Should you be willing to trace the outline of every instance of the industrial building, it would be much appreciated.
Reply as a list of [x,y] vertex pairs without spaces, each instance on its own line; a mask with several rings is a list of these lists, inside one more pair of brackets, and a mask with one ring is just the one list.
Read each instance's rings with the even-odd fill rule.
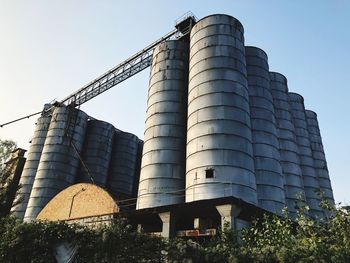
[[[296,215],[295,203],[303,199],[310,208],[309,216],[316,219],[324,217],[325,213],[320,206],[320,191],[330,204],[335,204],[316,113],[305,108],[303,96],[289,91],[286,76],[277,72],[270,72],[267,53],[257,47],[244,45],[244,29],[240,21],[231,16],[222,14],[210,15],[198,20],[191,14],[178,21],[175,29],[165,36],[59,103],[47,106],[38,120],[20,182],[22,187],[18,196],[23,202],[13,207],[13,214],[28,223],[36,219],[65,220],[91,219],[100,216],[111,218],[118,213],[125,215],[133,223],[148,232],[161,232],[163,236],[180,235],[210,235],[225,222],[238,229],[248,224],[252,217],[261,215],[265,212],[281,215],[284,206],[293,219]],[[109,123],[95,119],[76,107],[149,66],[151,70],[148,93],[144,136],[143,141],[133,134],[121,131]],[[93,204],[98,207],[97,200],[114,200],[110,206],[101,205],[101,210],[83,208]]]

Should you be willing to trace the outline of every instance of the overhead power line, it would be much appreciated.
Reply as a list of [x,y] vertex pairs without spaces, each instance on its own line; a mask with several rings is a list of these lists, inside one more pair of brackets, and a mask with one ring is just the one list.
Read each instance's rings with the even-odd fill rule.
[[31,117],[42,113],[42,111],[40,111],[20,118],[13,120],[9,122],[4,123],[0,125],[0,128],[3,128],[5,126],[21,120],[26,119]]

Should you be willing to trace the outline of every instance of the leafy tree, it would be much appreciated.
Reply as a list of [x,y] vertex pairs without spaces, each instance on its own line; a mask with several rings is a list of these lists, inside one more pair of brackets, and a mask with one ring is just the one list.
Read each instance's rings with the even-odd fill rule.
[[14,141],[10,140],[1,140],[0,138],[0,174],[2,175],[5,168],[5,162],[10,158],[11,154],[11,153],[17,146],[17,145]]
[[41,262],[45,263],[56,262],[53,251],[54,246],[61,242],[67,242],[74,244],[78,247],[78,253],[75,258],[75,262],[102,262],[160,262],[162,249],[164,244],[161,238],[135,232],[125,221],[119,221],[115,224],[111,226],[103,226],[93,229],[77,225],[69,225],[63,222],[45,222],[21,223],[17,220],[13,218],[5,217],[0,220],[0,234],[2,238],[0,240],[0,262],[19,262],[23,263],[30,262]]
[[307,216],[307,210],[300,210],[297,218],[293,221],[284,213],[282,217],[267,215],[260,219],[253,221],[251,227],[243,231],[240,237],[241,242],[237,242],[237,233],[229,230],[218,231],[218,235],[207,241],[203,242],[175,238],[168,240],[137,232],[124,220],[120,219],[114,224],[110,226],[103,226],[93,229],[77,225],[71,225],[61,222],[46,222],[22,223],[13,218],[5,217],[0,219],[0,262],[55,262],[53,247],[58,243],[66,241],[79,247],[74,262],[147,262],[186,263],[225,262],[229,263],[244,262],[328,262],[350,262],[350,209],[346,207],[335,208],[328,205],[324,206],[329,210],[329,216],[318,221],[314,221]]
[[253,256],[255,262],[350,262],[350,215],[349,211],[343,208],[334,208],[323,202],[323,208],[329,210],[330,216],[317,221],[310,219],[307,215],[306,211],[299,211],[295,223],[286,216],[280,217],[275,216],[269,217],[265,216],[261,221],[254,221],[253,226],[244,233],[243,238],[243,244],[240,250],[240,254]]
[[0,198],[0,217],[8,215],[10,211],[13,201],[17,192],[19,188],[18,183],[14,182],[14,177],[13,179],[12,174],[14,167],[11,165],[5,165],[5,163],[11,156],[12,151],[17,147],[16,142],[9,140],[0,140]]

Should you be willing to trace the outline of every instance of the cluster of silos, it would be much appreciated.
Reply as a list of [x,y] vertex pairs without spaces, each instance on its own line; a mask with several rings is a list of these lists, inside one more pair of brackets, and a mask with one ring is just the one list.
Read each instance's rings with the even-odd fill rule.
[[317,192],[322,191],[329,202],[334,205],[334,200],[316,114],[305,109],[301,95],[288,92],[287,79],[281,73],[269,72],[268,57],[264,51],[255,47],[245,47],[243,25],[236,19],[227,15],[211,15],[200,20],[192,28],[189,39],[167,40],[154,49],[149,85],[144,143],[132,134],[120,131],[108,123],[90,118],[82,111],[69,107],[56,107],[51,115],[39,118],[21,180],[22,188],[19,195],[24,201],[13,209],[15,215],[28,221],[33,220],[43,207],[60,191],[74,183],[91,182],[107,189],[115,198],[132,200],[131,204],[121,203],[121,207],[135,204],[133,197],[137,196],[137,209],[149,208],[232,196],[280,215],[285,205],[293,218],[296,214],[295,203],[305,199],[310,209],[310,215],[316,217],[325,214],[319,205],[321,198]]
[[27,222],[33,221],[40,212],[51,199],[61,191],[75,183],[86,182],[94,183],[106,189],[117,198],[123,197],[130,198],[136,196],[135,192],[140,162],[140,149],[143,143],[135,135],[117,130],[114,126],[106,122],[89,118],[83,111],[70,107],[55,107],[51,115],[47,114],[39,118],[28,154],[28,159],[21,178],[22,187],[18,196],[20,203],[12,209],[15,216]]
[[[184,43],[177,41],[162,43],[154,52],[149,91],[145,138],[138,196],[137,209],[209,199],[233,196],[272,212],[279,214],[285,206],[293,218],[296,214],[295,203],[305,200],[310,208],[310,216],[322,216],[323,212],[319,206],[320,198],[316,191],[322,190],[330,203],[334,202],[319,130],[316,117],[307,112],[299,95],[288,92],[287,80],[281,73],[269,72],[268,59],[264,51],[255,47],[244,47],[244,26],[236,19],[227,15],[212,15],[202,19],[195,24],[191,31],[188,50]],[[181,45],[181,52],[176,56],[175,50],[179,49]],[[188,65],[184,65],[187,58],[188,53]],[[187,121],[183,118],[187,111]]]

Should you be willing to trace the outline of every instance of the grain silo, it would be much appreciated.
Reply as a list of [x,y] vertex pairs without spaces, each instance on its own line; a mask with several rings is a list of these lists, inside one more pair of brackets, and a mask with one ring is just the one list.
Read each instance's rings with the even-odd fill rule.
[[102,187],[106,187],[108,173],[112,150],[114,134],[115,128],[109,123],[103,121],[95,120],[89,120],[87,125],[87,129],[84,144],[82,158],[84,164],[80,163],[80,170],[79,175],[78,182],[87,182],[94,183]]
[[280,162],[285,180],[285,185],[284,185],[287,209],[292,218],[296,218],[296,203],[305,198],[304,188],[303,184],[302,173],[300,166],[300,160],[298,147],[296,139],[295,130],[288,100],[288,90],[286,77],[279,73],[275,72],[270,72],[270,85],[274,103],[274,108],[278,133],[280,157]]
[[138,194],[137,209],[173,204],[184,203],[185,171],[185,159],[187,102],[188,54],[188,43],[174,40],[165,42],[156,47],[153,54],[152,66],[149,86],[147,115],[141,167],[141,172],[139,181]]
[[285,205],[285,201],[284,180],[280,163],[279,143],[277,133],[273,100],[270,87],[270,82],[268,60],[267,54],[261,49],[254,47],[245,47],[246,57],[249,92],[249,97],[251,121],[252,133],[252,139],[254,156],[255,172],[257,188],[258,205],[267,210],[274,213],[281,214],[282,210]]
[[323,193],[323,197],[328,201],[330,205],[334,205],[334,200],[333,193],[329,176],[326,159],[323,146],[318,122],[316,113],[310,110],[306,110],[307,126],[308,129],[314,163],[314,167],[316,174],[318,178],[320,188]]
[[24,218],[24,221],[28,222],[33,221],[44,206],[58,193],[75,182],[79,164],[79,154],[81,153],[86,129],[88,116],[83,112],[74,108],[61,106],[63,107],[56,107],[53,112],[47,135],[40,159],[32,190]]
[[112,152],[107,182],[107,188],[112,195],[119,200],[127,198],[133,197],[136,180],[137,177],[136,172],[138,169],[137,165],[139,157],[138,154],[139,144],[139,140],[136,135],[118,130],[115,130],[113,147]]
[[190,39],[189,81],[188,102],[187,145],[186,176],[186,202],[230,196],[238,197],[249,203],[257,204],[257,200],[250,120],[249,100],[244,45],[244,28],[238,20],[228,15],[210,15],[197,22],[192,29]]
[[[296,217],[295,204],[303,198],[311,208],[310,215],[316,217],[325,214],[319,206],[320,199],[315,191],[321,189],[329,202],[334,205],[334,200],[316,114],[310,111],[305,111],[302,97],[294,93],[288,93],[287,80],[281,73],[269,72],[268,55],[258,47],[244,47],[244,28],[238,20],[228,15],[217,14],[208,16],[198,21],[193,15],[186,14],[184,18],[176,22],[175,29],[57,104],[70,105],[47,110],[46,115],[39,119],[21,183],[25,185],[19,195],[26,201],[13,209],[17,216],[22,218],[25,210],[25,221],[33,221],[45,205],[44,215],[61,204],[57,200],[62,198],[65,205],[64,213],[71,210],[70,201],[65,196],[65,191],[55,200],[54,196],[72,184],[79,182],[93,182],[107,190],[113,197],[113,208],[118,201],[118,209],[106,210],[111,223],[119,209],[135,225],[148,232],[159,232],[168,237],[176,233],[182,236],[211,236],[220,225],[224,228],[227,224],[236,229],[248,225],[252,218],[261,217],[268,211],[280,215],[285,204],[292,219]],[[134,135],[114,128],[111,124],[94,119],[74,108],[91,99],[152,64],[148,94],[144,143]],[[78,185],[70,188],[82,192],[86,184]],[[71,198],[75,198],[76,193],[67,188]],[[82,207],[91,205],[90,201],[82,202]],[[56,206],[46,205],[52,199]],[[71,219],[65,215],[61,218]],[[90,185],[90,189],[98,188]]]
[[320,207],[320,203],[321,199],[318,192],[320,189],[318,178],[314,168],[314,163],[311,146],[309,134],[307,127],[306,117],[305,113],[304,100],[300,94],[288,92],[289,102],[293,119],[297,141],[300,158],[300,166],[302,171],[302,175],[306,200],[307,203],[310,208],[310,216],[315,217],[322,217],[324,214]]
[[27,159],[24,166],[20,181],[21,188],[20,188],[16,197],[15,203],[19,202],[16,206],[12,207],[12,211],[13,215],[23,221],[24,216],[32,189],[39,162],[44,145],[46,138],[47,133],[51,118],[51,116],[41,116],[37,121],[35,130],[32,138],[30,147],[27,155]]

